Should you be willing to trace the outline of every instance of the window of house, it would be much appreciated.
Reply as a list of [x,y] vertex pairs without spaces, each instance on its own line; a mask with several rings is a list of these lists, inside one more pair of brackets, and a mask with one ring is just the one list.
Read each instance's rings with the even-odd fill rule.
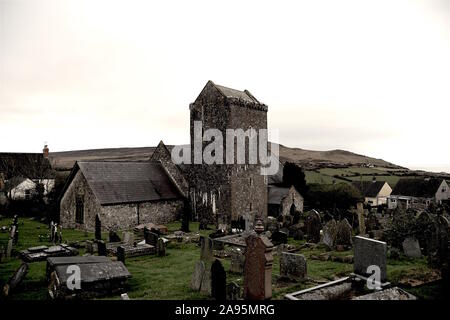
[[251,178],[249,178],[249,182],[250,186],[253,186],[253,179]]
[[75,219],[76,223],[80,223],[80,224],[84,223],[84,202],[82,198],[81,197],[77,197],[76,200],[76,210]]
[[25,190],[25,199],[30,199],[31,195],[31,191],[29,190]]
[[443,187],[442,189],[442,193],[445,193],[446,191],[446,187]]
[[252,203],[250,203],[249,205],[249,209],[251,212],[253,208],[252,207]]

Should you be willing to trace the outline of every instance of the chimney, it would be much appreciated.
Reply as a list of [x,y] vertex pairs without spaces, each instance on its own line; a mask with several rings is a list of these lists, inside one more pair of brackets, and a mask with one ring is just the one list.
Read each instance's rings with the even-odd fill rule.
[[47,159],[48,159],[49,155],[49,149],[47,144],[46,144],[43,149],[43,157]]

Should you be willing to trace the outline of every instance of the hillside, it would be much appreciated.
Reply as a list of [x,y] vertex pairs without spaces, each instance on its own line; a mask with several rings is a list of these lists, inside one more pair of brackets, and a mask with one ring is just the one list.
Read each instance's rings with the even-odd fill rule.
[[[315,151],[296,148],[290,148],[280,144],[280,158],[283,162],[287,161],[299,163],[306,168],[328,167],[373,165],[377,167],[400,169],[401,167],[383,160],[373,158],[343,150],[319,151]],[[98,149],[56,152],[50,153],[50,158],[54,167],[60,170],[68,170],[74,165],[75,161],[103,160],[110,161],[123,161],[127,160],[136,161],[148,160],[156,147],[138,147],[136,148],[122,148]]]
[[374,165],[372,166],[396,169],[406,169],[399,166],[381,159],[377,159],[343,150],[318,151],[308,150],[297,148],[291,148],[280,144],[279,147],[281,161],[292,161],[298,163],[307,168],[326,167],[351,166]]

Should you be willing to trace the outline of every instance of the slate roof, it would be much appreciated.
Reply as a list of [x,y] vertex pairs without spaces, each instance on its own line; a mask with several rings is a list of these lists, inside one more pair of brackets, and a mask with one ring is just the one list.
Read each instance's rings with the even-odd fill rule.
[[289,188],[280,187],[274,186],[269,186],[268,189],[268,204],[280,204],[283,198],[284,198],[288,195],[289,191]]
[[95,161],[91,162],[77,162],[66,185],[65,189],[70,183],[78,168],[83,174],[96,197],[102,205],[126,203],[135,203],[153,201],[179,199],[181,195],[166,173],[161,164],[153,162],[126,162]]
[[6,180],[16,176],[26,177],[32,179],[48,179],[54,177],[50,163],[48,159],[44,157],[42,153],[0,153],[0,172],[4,173]]
[[391,195],[397,195],[417,197],[430,198],[434,197],[437,191],[443,180],[438,178],[432,178],[428,179],[400,179],[395,186],[392,191]]
[[353,180],[352,185],[360,191],[364,197],[376,197],[379,193],[386,182],[384,181],[354,181]]
[[259,101],[247,90],[242,91],[234,89],[219,85],[213,83],[216,88],[224,95],[228,98],[235,98],[243,100],[248,102],[259,103]]

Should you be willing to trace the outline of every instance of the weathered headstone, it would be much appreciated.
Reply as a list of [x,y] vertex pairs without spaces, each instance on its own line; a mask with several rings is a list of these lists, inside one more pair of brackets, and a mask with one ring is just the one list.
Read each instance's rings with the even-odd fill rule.
[[93,254],[94,252],[94,245],[93,241],[87,240],[85,242],[86,249],[86,253]]
[[205,271],[205,263],[202,261],[197,261],[195,265],[194,271],[192,275],[191,282],[191,289],[196,290],[194,291],[199,291],[201,287],[203,278]]
[[387,258],[387,247],[386,242],[376,240],[359,236],[354,237],[354,273],[361,275],[365,277],[371,276],[373,271],[368,270],[368,267],[375,266],[380,268],[380,282],[385,282],[387,278],[387,268],[386,264]]
[[251,234],[246,239],[245,263],[244,270],[244,299],[251,300],[261,300],[270,299],[272,296],[272,289],[271,285],[272,271],[273,257],[272,253],[273,247],[272,243],[264,236],[258,236]]
[[97,240],[98,251],[98,255],[101,256],[106,256],[107,254],[106,244],[103,240],[99,240],[98,242]]
[[217,300],[222,301],[226,299],[226,273],[220,261],[221,260],[216,259],[212,264],[211,269],[211,294],[213,298]]
[[345,218],[337,223],[337,228],[335,244],[336,246],[341,245],[339,246],[350,247],[352,244],[352,228],[351,226],[346,218]]
[[153,232],[149,231],[144,231],[145,233],[145,241],[146,243],[156,247],[159,236],[159,235]]
[[13,246],[13,239],[9,239],[7,246],[6,253],[6,257],[8,260],[11,256],[11,254]]
[[414,258],[419,258],[422,256],[419,243],[417,239],[412,237],[408,237],[403,241],[402,245],[404,253],[407,257]]
[[205,271],[204,271],[202,280],[200,288],[200,292],[205,293],[203,294],[211,295],[211,264],[207,263],[205,263]]
[[363,204],[362,202],[358,202],[357,205],[357,212],[359,227],[359,233],[360,235],[364,235],[366,232],[365,221]]
[[97,213],[95,220],[95,239],[97,240],[101,240],[101,222],[99,217]]
[[130,300],[130,299],[127,293],[123,293],[122,295],[121,293],[121,300]]
[[200,240],[201,252],[200,259],[203,261],[207,262],[211,262],[213,258],[213,243],[211,238],[207,237],[200,236]]
[[325,245],[331,248],[333,248],[335,243],[337,232],[337,224],[335,220],[331,218],[331,220],[327,222],[323,228],[323,240],[322,240]]
[[282,252],[280,259],[280,276],[297,281],[304,280],[307,274],[307,266],[306,259],[302,254],[296,254],[292,253]]
[[232,251],[231,252],[231,259],[230,272],[242,274],[244,270],[245,257],[241,249],[236,249]]
[[121,242],[121,240],[119,236],[116,231],[110,230],[109,233],[109,242]]
[[27,263],[22,263],[9,280],[7,284],[3,287],[3,293],[6,298],[10,293],[13,290],[20,284],[25,276],[28,272],[29,268]]
[[123,233],[123,242],[126,244],[130,244],[134,243],[134,233],[127,231]]
[[308,215],[306,219],[307,239],[308,242],[318,243],[320,240],[320,233],[321,227],[320,216],[318,212],[314,210],[312,210]]
[[227,294],[226,300],[231,300],[231,301],[240,299],[241,297],[241,293],[240,286],[234,282],[232,282],[228,284],[226,288]]
[[166,254],[166,249],[164,241],[162,238],[159,238],[157,241],[156,251],[158,256],[165,256]]
[[119,246],[118,248],[117,246],[117,260],[120,261],[125,264],[125,248],[123,246]]

